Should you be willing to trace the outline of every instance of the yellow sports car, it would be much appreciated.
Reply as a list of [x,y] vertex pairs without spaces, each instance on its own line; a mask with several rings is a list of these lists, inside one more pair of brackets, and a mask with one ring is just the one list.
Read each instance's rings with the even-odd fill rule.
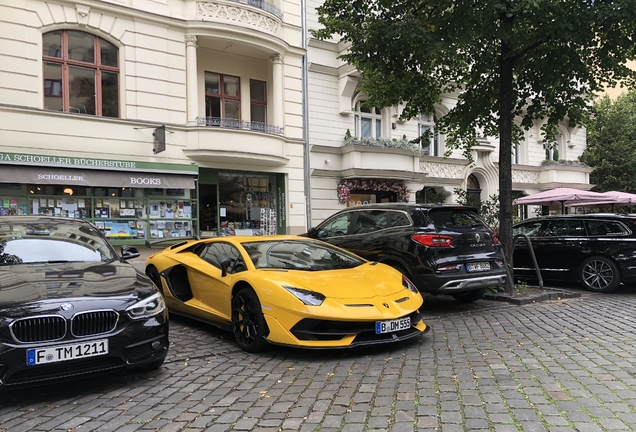
[[418,309],[424,303],[421,295],[411,282],[399,272],[386,265],[368,261],[324,242],[301,237],[280,235],[257,237],[223,237],[199,240],[189,240],[170,246],[146,260],[146,273],[163,292],[168,309],[173,313],[204,321],[233,332],[238,345],[245,351],[258,352],[273,344],[311,348],[340,348],[393,342],[415,337],[429,330]]

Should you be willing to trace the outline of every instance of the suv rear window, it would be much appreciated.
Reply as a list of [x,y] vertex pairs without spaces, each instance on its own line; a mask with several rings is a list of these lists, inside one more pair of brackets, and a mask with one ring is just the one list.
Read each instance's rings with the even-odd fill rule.
[[469,209],[438,208],[440,209],[431,209],[428,214],[429,219],[431,220],[436,228],[454,229],[472,227],[485,227],[484,223],[482,222],[477,213]]

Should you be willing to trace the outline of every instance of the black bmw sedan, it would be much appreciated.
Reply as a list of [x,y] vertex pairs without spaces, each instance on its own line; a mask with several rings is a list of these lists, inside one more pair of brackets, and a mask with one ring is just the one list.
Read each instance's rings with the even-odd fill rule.
[[0,389],[39,384],[61,379],[70,379],[128,369],[157,369],[162,365],[168,351],[168,314],[161,294],[152,282],[125,260],[140,255],[134,247],[122,247],[121,258],[99,231],[91,223],[76,219],[30,216],[0,216]]
[[513,258],[514,274],[515,278],[527,280],[536,278],[536,271],[525,236],[531,241],[538,267],[544,280],[579,282],[586,290],[608,293],[616,290],[622,284],[636,284],[636,216],[627,214],[588,214],[586,215],[560,215],[532,218],[514,226],[515,245]]

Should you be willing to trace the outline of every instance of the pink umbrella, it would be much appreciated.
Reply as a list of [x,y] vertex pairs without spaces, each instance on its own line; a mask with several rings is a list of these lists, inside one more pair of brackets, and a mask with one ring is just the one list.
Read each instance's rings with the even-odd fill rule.
[[614,206],[636,205],[636,194],[629,193],[625,192],[615,191],[607,191],[600,194],[604,197],[603,199],[579,203],[568,203],[565,205],[572,207],[591,207],[600,206],[611,205],[613,210]]
[[580,205],[580,203],[595,201],[608,201],[607,197],[599,193],[571,188],[560,187],[550,190],[541,192],[516,199],[512,204],[519,205],[543,205],[547,206],[556,205],[561,205],[563,213],[565,205],[572,206]]

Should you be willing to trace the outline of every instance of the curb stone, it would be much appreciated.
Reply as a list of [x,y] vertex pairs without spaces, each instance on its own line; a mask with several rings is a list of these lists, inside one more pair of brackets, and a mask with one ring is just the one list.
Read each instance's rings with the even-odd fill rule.
[[518,305],[524,305],[538,302],[581,297],[581,293],[572,291],[552,288],[544,288],[542,293],[527,295],[526,296],[512,297],[508,294],[496,293],[486,293],[483,298],[485,300],[502,301]]

